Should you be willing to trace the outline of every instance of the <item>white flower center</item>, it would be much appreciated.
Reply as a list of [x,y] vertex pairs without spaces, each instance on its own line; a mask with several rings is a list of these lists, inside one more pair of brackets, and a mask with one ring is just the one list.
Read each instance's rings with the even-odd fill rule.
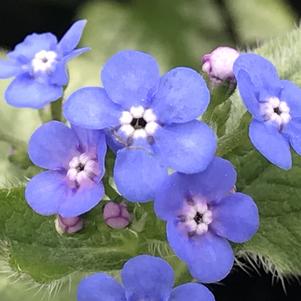
[[48,72],[53,71],[55,65],[57,61],[57,53],[53,51],[49,51],[43,50],[37,53],[36,53],[31,63],[32,64],[33,72],[35,73],[39,73],[39,72],[43,73],[47,73]]
[[260,107],[261,113],[264,118],[266,121],[270,121],[277,125],[280,128],[291,120],[290,109],[285,101],[280,101],[279,98],[275,97],[269,97],[266,102],[262,103]]
[[85,182],[93,180],[93,178],[96,176],[100,174],[97,160],[86,153],[82,153],[81,155],[73,157],[69,163],[69,168],[67,174],[69,181],[77,187],[78,187]]
[[121,116],[119,120],[121,125],[120,129],[127,137],[140,138],[146,138],[154,134],[158,127],[158,123],[156,122],[157,118],[152,109],[145,109],[141,106],[137,106],[135,107],[131,107],[130,111],[123,111]]
[[189,236],[201,235],[207,232],[209,224],[213,221],[212,212],[208,207],[206,201],[197,197],[193,197],[193,199],[188,199],[181,213],[178,217],[181,224],[187,231]]

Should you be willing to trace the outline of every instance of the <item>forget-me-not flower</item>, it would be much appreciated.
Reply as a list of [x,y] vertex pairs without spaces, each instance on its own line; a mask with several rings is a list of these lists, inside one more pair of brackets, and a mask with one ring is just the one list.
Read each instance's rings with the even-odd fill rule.
[[40,167],[48,170],[41,173],[33,177],[27,185],[25,193],[26,200],[33,210],[42,215],[50,215],[57,214],[64,218],[75,217],[88,211],[98,204],[101,200],[104,194],[104,189],[101,180],[105,172],[104,163],[106,148],[105,136],[101,131],[93,130],[86,130],[74,126],[70,128],[60,122],[52,121],[43,125],[34,132],[29,142],[29,156],[33,163]]
[[122,284],[118,282],[112,277],[104,273],[97,273],[83,279],[78,286],[77,299],[79,301],[168,301],[185,301],[189,300],[208,301],[215,301],[214,296],[204,285],[196,283],[188,283],[172,288],[174,283],[174,274],[172,268],[167,262],[160,258],[146,255],[140,255],[129,260],[125,264],[121,272]]
[[155,211],[158,216],[167,222],[167,238],[170,245],[178,257],[186,263],[193,277],[203,282],[215,282],[224,278],[230,271],[233,265],[234,257],[232,249],[228,240],[239,243],[249,240],[257,230],[259,223],[258,210],[252,198],[245,194],[233,192],[236,179],[236,173],[231,163],[223,159],[216,157],[205,171],[196,174],[188,175],[180,173],[175,173],[168,177],[156,194],[155,201]]
[[112,57],[105,65],[101,73],[104,88],[92,87],[82,88],[71,95],[64,105],[64,115],[73,124],[92,129],[106,129],[119,144],[114,170],[114,177],[118,190],[128,199],[132,201],[146,201],[153,198],[156,190],[167,174],[167,168],[186,173],[194,173],[205,169],[213,158],[216,148],[216,140],[214,132],[203,122],[196,120],[206,109],[209,102],[209,92],[204,80],[199,74],[190,68],[182,67],[174,68],[160,78],[158,66],[153,57],[145,53],[137,51],[121,51]]
[[301,89],[293,83],[289,81],[280,79],[275,68],[272,63],[260,56],[255,54],[241,54],[234,64],[234,70],[240,94],[248,110],[252,115],[253,119],[249,127],[249,136],[253,144],[260,153],[267,159],[274,164],[283,169],[289,169],[292,165],[290,146],[301,156]]
[[6,78],[15,77],[8,87],[5,93],[5,99],[11,105],[17,107],[27,107],[39,109],[47,104],[60,98],[63,93],[63,88],[68,82],[68,73],[66,65],[71,59],[89,50],[89,48],[85,48],[75,49],[79,42],[86,22],[85,20],[81,20],[74,23],[58,43],[56,36],[51,33],[38,34],[34,33],[26,37],[24,41],[16,46],[15,49],[7,54],[8,59],[4,60],[0,60],[0,78]]

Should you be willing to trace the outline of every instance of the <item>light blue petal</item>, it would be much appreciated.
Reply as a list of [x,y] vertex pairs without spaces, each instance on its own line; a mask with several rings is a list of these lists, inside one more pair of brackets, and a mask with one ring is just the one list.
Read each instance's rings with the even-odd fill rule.
[[13,106],[18,107],[25,107],[39,109],[43,108],[47,104],[51,102],[56,100],[62,96],[63,90],[61,86],[53,85],[36,81],[35,79],[27,75],[23,74],[14,79],[5,92],[5,96],[7,103]]
[[62,38],[58,44],[64,55],[69,53],[79,44],[82,34],[82,33],[87,22],[86,20],[82,20],[75,22],[65,34]]
[[89,211],[97,205],[102,199],[104,195],[104,188],[102,183],[100,182],[86,181],[84,185],[82,185],[77,189],[69,190],[68,196],[63,200],[62,200],[58,210],[58,214],[65,218],[71,217],[78,216],[85,213]]
[[73,93],[67,100],[64,105],[64,115],[72,124],[86,128],[91,129],[101,129],[114,127],[120,124],[119,119],[121,115],[121,108],[115,104],[108,98],[104,89],[95,87],[85,87],[87,88],[82,88]]
[[285,102],[286,102],[290,109],[290,114],[293,118],[300,117],[301,117],[301,100],[300,102],[301,96],[301,89],[293,83],[289,81],[282,81],[283,88],[280,99]]
[[16,62],[17,61],[8,60],[4,60],[0,59],[0,78],[3,79],[18,75],[22,70],[21,65]]
[[56,64],[55,69],[50,75],[49,78],[49,82],[52,84],[56,85],[63,86],[67,85],[69,78],[67,67],[65,62],[63,61],[61,61]]
[[234,262],[234,257],[232,249],[227,240],[213,234],[209,231],[203,235],[190,237],[177,226],[176,222],[170,220],[167,224],[167,236],[169,244],[179,258],[187,263],[189,269],[192,276],[203,283],[210,283],[219,281],[226,277],[231,270]]
[[65,175],[61,173],[54,171],[47,171],[39,174],[33,177],[27,184],[25,192],[25,197],[27,202],[32,209],[39,214],[48,216],[50,215],[57,214],[60,205],[63,200],[67,197],[68,189],[65,179]]
[[250,196],[240,193],[233,193],[221,200],[221,201],[217,206],[212,208],[213,214],[213,221],[210,226],[216,234],[237,243],[242,243],[250,239],[255,234],[258,229],[259,225],[259,218],[257,206]]
[[112,277],[104,273],[97,273],[90,276],[84,277],[79,284],[77,292],[77,301],[126,301],[124,290],[122,286]]
[[261,121],[265,120],[260,112],[260,104],[258,99],[257,98],[259,94],[255,87],[252,83],[248,73],[243,70],[240,70],[236,76],[237,84],[239,91],[241,97],[247,109],[253,116],[255,118],[260,121]]
[[216,150],[217,144],[215,135],[212,129],[208,127],[205,123],[196,120],[183,124],[175,124],[158,128],[154,135],[155,140],[154,147],[155,153],[159,156],[162,163],[171,168],[177,171],[185,173],[195,173],[204,170],[209,164],[213,158]]
[[142,52],[130,50],[126,50],[117,53],[110,58],[104,66],[101,75],[103,85],[109,97],[116,103],[120,104],[124,109],[128,109],[133,106],[141,105],[145,105],[147,104],[159,81],[159,68],[154,58],[148,54]]
[[292,164],[291,154],[289,144],[285,137],[280,133],[276,127],[269,125],[254,120],[250,123],[249,132],[249,136],[253,144],[258,151],[268,160],[275,165],[283,169],[287,170],[291,168]]
[[194,301],[192,300],[209,301],[215,301],[214,295],[210,292],[208,288],[203,285],[196,283],[186,283],[175,288],[172,292],[169,300],[167,301],[185,301],[189,300]]
[[55,170],[67,168],[70,160],[72,159],[72,157],[78,154],[79,142],[76,136],[73,131],[61,122],[55,121],[51,121],[46,123],[41,126],[34,132],[29,141],[28,149],[28,153],[30,158],[33,163],[43,168],[51,169]]
[[118,190],[124,197],[130,201],[145,202],[149,201],[154,198],[156,191],[167,175],[166,169],[160,165],[157,159],[150,153],[142,149],[125,149],[127,148],[117,151],[117,155],[114,168],[114,177]]
[[263,57],[259,55],[251,53],[240,54],[240,55],[236,60],[233,67],[233,71],[236,78],[241,70],[243,70],[248,74],[253,84],[258,91],[262,89],[266,89],[268,91],[273,94],[270,96],[275,96],[274,93],[278,93],[275,91],[280,91],[281,83],[276,70],[275,66],[269,61]]
[[64,57],[65,62],[67,62],[72,59],[86,52],[91,50],[91,48],[87,47],[82,48],[76,49],[74,50]]
[[283,131],[288,137],[290,143],[294,150],[300,155],[301,155],[301,118],[294,118],[284,127]]
[[72,157],[78,154],[79,142],[76,136],[72,130],[62,123],[57,121],[51,121],[44,124],[35,131],[31,137],[29,143],[28,150],[29,156],[33,163],[43,168],[48,169],[56,170],[68,168],[69,161],[73,158]]
[[18,44],[13,51],[8,53],[8,56],[11,58],[20,60],[24,62],[25,60],[28,61],[32,60],[36,53],[40,52],[40,51],[44,50],[48,51],[49,50],[56,51],[57,43],[57,39],[53,34],[49,33],[44,33],[40,34],[34,33],[32,34],[27,36],[24,40],[24,41]]
[[121,272],[122,281],[126,292],[127,300],[167,300],[170,294],[174,280],[174,276],[172,268],[167,262],[160,258],[146,255],[140,255],[128,260],[124,266]]
[[161,78],[158,91],[155,95],[151,106],[160,121],[165,124],[176,123],[182,123],[190,121],[201,115],[206,109],[209,103],[210,95],[206,84],[201,75],[192,69],[184,67],[179,67],[173,69],[167,73]]

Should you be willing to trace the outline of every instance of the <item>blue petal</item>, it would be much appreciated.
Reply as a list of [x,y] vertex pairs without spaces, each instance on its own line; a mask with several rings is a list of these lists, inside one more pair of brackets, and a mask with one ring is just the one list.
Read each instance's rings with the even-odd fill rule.
[[77,292],[77,301],[126,301],[124,290],[123,288],[115,279],[108,275],[103,273],[97,273],[90,276],[84,277],[79,284]]
[[266,59],[259,55],[255,54],[241,54],[236,60],[233,67],[233,71],[236,78],[241,70],[243,70],[248,74],[253,84],[257,90],[263,88],[267,89],[271,93],[275,94],[275,91],[278,91],[281,86],[280,80],[278,76],[277,71],[274,65]]
[[281,100],[286,102],[290,109],[290,114],[293,118],[297,117],[301,117],[301,89],[293,83],[289,81],[282,81],[283,89],[281,95]]
[[14,79],[5,92],[5,96],[7,103],[13,106],[18,107],[27,107],[32,108],[39,109],[43,107],[50,102],[54,101],[61,97],[63,93],[63,90],[61,86],[53,85],[36,81],[35,79],[25,74],[23,74]]
[[167,175],[166,169],[160,165],[157,159],[153,155],[142,149],[123,149],[118,151],[114,169],[114,178],[118,189],[121,194],[130,201],[146,202],[154,198],[155,193],[158,188]]
[[72,59],[86,52],[91,50],[91,48],[87,47],[82,48],[76,49],[74,50],[64,57],[64,61],[67,62]]
[[21,65],[16,62],[17,61],[7,60],[2,60],[1,58],[0,63],[0,78],[3,79],[18,75],[22,70]]
[[192,276],[202,282],[207,283],[216,282],[221,280],[226,277],[229,272],[230,272],[234,262],[234,257],[232,249],[228,241],[211,233],[210,231],[200,236],[191,238],[186,233],[186,235],[177,227],[175,222],[171,221],[168,221],[167,226],[167,237],[170,245],[178,257],[187,263],[189,269]]
[[250,124],[249,131],[249,136],[253,144],[258,151],[268,160],[275,165],[283,169],[287,170],[291,168],[292,164],[291,154],[289,144],[283,135],[280,134],[276,127],[269,125],[253,120]]
[[260,121],[263,121],[263,117],[260,113],[260,105],[256,95],[258,92],[253,85],[249,76],[244,70],[240,70],[236,76],[237,84],[239,91],[241,97],[247,109],[253,116],[255,118]]
[[169,300],[167,301],[185,301],[190,300],[211,301],[215,301],[214,295],[210,292],[208,288],[203,285],[196,283],[188,283],[181,285],[173,289]]
[[155,152],[166,166],[180,172],[189,173],[195,173],[205,169],[213,158],[215,153],[217,144],[215,135],[211,128],[210,128],[204,123],[196,120],[183,124],[176,124],[159,128],[154,135],[155,140],[154,147]]
[[105,157],[107,149],[106,142],[105,134],[101,131],[97,130],[89,130],[81,128],[76,126],[72,126],[73,130],[75,131],[80,143],[81,150],[84,152],[88,152],[91,154],[96,154],[99,165],[100,173],[100,177],[101,179],[105,172]]
[[228,161],[219,157],[215,157],[210,164],[206,170],[200,173],[186,176],[185,177],[188,184],[190,194],[195,195],[201,195],[205,197],[208,203],[214,204],[219,202],[223,197],[227,195],[233,190],[236,180],[236,172],[232,164]]
[[142,105],[147,103],[149,99],[151,91],[156,87],[159,81],[159,70],[156,62],[153,57],[148,54],[142,52],[129,50],[130,51],[121,51],[110,58],[104,66],[101,75],[102,81],[105,89],[110,98],[116,103],[120,104],[124,109],[128,109],[132,106]]
[[256,205],[252,198],[247,195],[240,193],[235,193],[228,196],[221,200],[220,204],[212,208],[213,214],[213,221],[210,225],[210,228],[212,228],[216,234],[237,243],[241,243],[247,241],[255,234],[258,229],[259,225],[259,219],[258,210]]
[[158,91],[155,95],[151,106],[161,123],[182,123],[190,121],[201,115],[206,109],[209,103],[210,94],[205,82],[199,73],[189,68],[183,67],[179,67],[171,70],[161,78]]
[[55,170],[67,168],[70,160],[72,159],[72,157],[78,154],[79,141],[73,131],[62,123],[57,121],[51,121],[44,124],[35,131],[30,139],[28,149],[29,156],[33,163],[43,168]]
[[121,115],[121,108],[115,104],[108,98],[104,89],[95,87],[89,87],[85,88],[82,88],[73,93],[67,100],[64,105],[64,115],[72,124],[86,128],[93,129],[102,129],[119,125],[119,119]]
[[56,63],[55,69],[51,74],[49,77],[49,79],[50,83],[56,85],[63,86],[67,84],[69,79],[68,71],[66,65],[67,64],[63,61]]
[[300,155],[301,155],[301,118],[294,118],[284,127],[283,131],[288,137],[290,143],[294,150]]
[[64,55],[69,53],[79,44],[82,34],[84,28],[87,22],[86,20],[82,20],[75,22],[65,34],[62,38],[58,44]]
[[96,182],[91,181],[82,186],[81,184],[80,188],[73,191],[69,190],[68,197],[61,201],[61,204],[58,210],[58,214],[65,218],[71,217],[78,216],[85,213],[89,211],[97,205],[102,199],[104,195],[104,188],[102,182]]
[[27,36],[23,42],[18,44],[13,51],[8,53],[8,56],[11,58],[18,59],[24,61],[25,58],[28,61],[32,59],[35,55],[37,53],[42,50],[51,50],[56,51],[57,43],[57,39],[54,35],[50,33],[46,33],[40,34],[33,33],[33,34]]
[[170,294],[174,280],[174,275],[171,266],[165,261],[160,258],[146,255],[140,255],[142,256],[137,256],[127,261],[121,272],[122,281],[126,292],[127,300],[167,300]]
[[183,206],[184,201],[189,194],[189,177],[186,177],[182,174],[178,173],[174,173],[167,177],[160,186],[156,192],[155,196],[154,205],[155,212],[162,220],[167,220],[176,216],[179,211]]
[[56,214],[61,203],[67,196],[68,188],[65,181],[65,175],[61,173],[54,171],[47,171],[39,174],[33,177],[27,184],[25,192],[25,197],[27,202],[32,209],[36,212],[42,215],[47,215],[45,216]]

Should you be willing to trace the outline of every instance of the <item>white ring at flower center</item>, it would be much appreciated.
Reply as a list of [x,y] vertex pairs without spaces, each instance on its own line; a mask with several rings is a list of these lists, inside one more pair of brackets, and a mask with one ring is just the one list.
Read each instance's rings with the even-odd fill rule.
[[[156,123],[157,118],[152,109],[145,109],[141,106],[132,106],[129,111],[123,111],[119,120],[121,125],[120,130],[128,137],[132,137],[136,139],[139,138],[146,138],[153,135],[156,131],[159,126],[157,122]],[[131,124],[134,119],[139,119],[142,117],[145,122],[145,126],[140,128],[136,128]]]
[[57,53],[53,51],[49,51],[43,50],[39,52],[35,54],[35,55],[31,62],[33,70],[34,73],[38,73],[40,72],[45,73],[53,70],[55,65],[57,61]]

